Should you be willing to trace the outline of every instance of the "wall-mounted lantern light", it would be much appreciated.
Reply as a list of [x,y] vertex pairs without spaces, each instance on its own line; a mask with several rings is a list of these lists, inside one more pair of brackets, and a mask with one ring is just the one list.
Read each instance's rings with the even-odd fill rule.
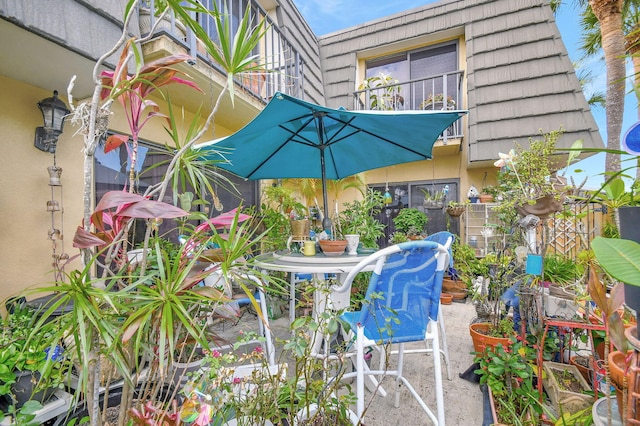
[[37,104],[43,115],[44,127],[37,127],[36,130],[34,145],[39,149],[46,152],[55,153],[59,136],[63,131],[64,118],[70,112],[65,103],[58,98],[58,91],[53,91],[53,97],[45,98]]

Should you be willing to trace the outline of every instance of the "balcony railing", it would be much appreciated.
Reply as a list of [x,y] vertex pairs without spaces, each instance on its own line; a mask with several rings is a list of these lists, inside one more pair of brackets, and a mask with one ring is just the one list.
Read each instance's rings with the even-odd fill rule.
[[[262,70],[237,76],[235,82],[250,94],[261,100],[266,102],[278,91],[303,99],[304,69],[304,62],[300,54],[281,32],[278,27],[277,23],[272,20],[258,3],[252,0],[250,4],[250,15],[253,23],[264,21],[267,28],[265,35],[254,53],[258,58],[256,62],[264,67],[264,71]],[[187,53],[222,73],[222,69],[205,51],[202,44],[195,36],[191,30],[185,27],[183,23],[176,19],[173,13],[168,13],[164,20],[157,25],[154,34],[163,34],[169,36],[177,43],[187,49]],[[232,28],[237,27],[237,23],[244,14],[246,1],[238,0],[205,0],[201,2],[213,11],[213,1],[217,2],[219,11],[226,10],[232,22]],[[159,0],[144,0],[140,6],[139,13],[141,37],[146,37],[158,19],[150,10],[154,11]],[[216,41],[217,37],[213,16],[191,12],[212,40]],[[227,6],[221,5],[221,1],[225,1]]]
[[[354,110],[451,110],[462,109],[461,102],[462,97],[461,92],[464,71],[455,71],[439,75],[432,76],[359,90],[354,92]],[[462,126],[459,119],[443,133],[443,138],[458,138],[462,136]]]

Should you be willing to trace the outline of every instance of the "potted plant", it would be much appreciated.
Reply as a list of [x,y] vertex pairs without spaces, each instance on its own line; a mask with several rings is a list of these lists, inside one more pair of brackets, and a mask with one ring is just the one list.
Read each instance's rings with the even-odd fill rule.
[[424,232],[429,217],[423,212],[415,208],[403,208],[393,220],[396,231],[404,233],[410,239],[421,238]]
[[[199,286],[211,265],[197,260],[211,240],[203,237],[196,248],[182,250],[174,255],[162,254],[157,244],[150,244],[149,239],[158,232],[157,226],[163,211],[177,212],[177,202],[186,187],[194,188],[193,194],[210,194],[216,200],[211,179],[210,162],[191,149],[212,124],[217,107],[204,119],[196,114],[187,131],[177,131],[173,114],[169,110],[167,131],[172,140],[171,155],[160,184],[147,187],[145,194],[137,194],[135,146],[141,127],[151,118],[160,114],[159,106],[146,96],[170,83],[195,84],[181,78],[181,73],[171,66],[190,58],[182,54],[143,65],[137,42],[126,42],[129,26],[124,25],[123,35],[113,49],[123,51],[114,71],[103,71],[88,102],[72,107],[84,138],[85,176],[92,175],[93,156],[102,132],[87,129],[109,129],[110,106],[119,101],[128,113],[134,143],[129,147],[132,184],[105,205],[92,211],[92,181],[85,179],[83,221],[74,239],[74,246],[82,249],[83,267],[66,273],[64,279],[38,292],[55,292],[59,296],[43,315],[49,315],[61,306],[70,304],[73,308],[51,321],[56,339],[65,339],[67,353],[76,363],[79,374],[78,391],[82,393],[92,425],[100,423],[103,397],[98,389],[101,385],[115,393],[115,387],[106,373],[104,358],[125,380],[118,386],[121,406],[119,424],[123,424],[141,373],[150,365],[154,366],[149,381],[166,378],[166,369],[175,347],[178,323],[203,346],[207,345],[203,332],[190,315],[194,306],[205,305],[211,309],[226,303],[227,298],[215,289]],[[214,42],[192,16],[208,16],[221,34],[226,34],[228,27],[214,4],[213,11],[194,3],[188,12],[177,1],[167,1],[173,12],[184,21],[205,46],[226,77],[216,107],[228,92],[226,85],[250,65],[250,60],[234,56],[231,60],[219,52],[230,50],[231,38],[224,37]],[[237,22],[236,30],[245,36],[233,41],[236,52],[250,57],[266,31],[264,22],[251,24],[248,7],[244,17]],[[145,219],[147,224],[140,267],[133,275],[126,255],[127,239],[132,216]],[[113,135],[104,146],[110,149],[116,142],[129,144],[129,136]],[[45,321],[39,318],[30,332],[37,337],[45,328]],[[203,219],[202,215],[184,210],[176,216]],[[158,268],[146,269],[147,259],[155,255]],[[154,200],[171,199],[168,188],[173,188],[173,205]],[[149,402],[157,392],[151,392],[141,403]],[[104,274],[98,278],[95,272],[99,263]],[[106,56],[98,61],[95,70],[101,69]],[[135,68],[127,68],[135,60]],[[134,3],[124,9],[129,12]]]
[[543,363],[544,374],[543,379],[544,387],[557,413],[569,412],[574,413],[581,411],[593,405],[593,397],[587,394],[591,389],[591,387],[580,373],[576,367],[572,365],[547,361]]
[[527,351],[524,343],[514,338],[508,341],[511,347],[507,350],[507,345],[498,345],[490,347],[476,354],[476,361],[479,367],[475,372],[479,375],[481,384],[485,384],[488,388],[493,405],[492,410],[495,424],[505,425],[536,424],[540,421],[543,410],[538,398],[538,392],[534,385],[533,379],[535,374],[525,355]]
[[377,249],[378,245],[377,241],[384,235],[384,225],[375,218],[380,212],[384,205],[383,195],[369,188],[363,200],[355,200],[351,202],[344,203],[343,209],[340,213],[336,222],[336,233],[345,237],[348,235],[359,235],[359,241],[364,248],[373,249]]
[[41,328],[41,332],[36,335],[32,331],[38,319],[37,311],[29,307],[14,304],[3,320],[0,338],[0,395],[9,395],[16,410],[21,407],[29,400],[34,400],[44,404],[52,396],[56,389],[68,380],[70,369],[70,361],[63,353],[60,341],[55,336],[53,323],[49,323]]
[[[483,348],[487,346],[493,346],[498,343],[509,344],[505,340],[514,335],[518,325],[506,314],[511,308],[518,309],[518,307],[513,305],[510,297],[505,297],[508,290],[515,292],[514,286],[519,285],[517,278],[521,273],[520,269],[515,262],[512,256],[503,251],[495,253],[490,253],[480,261],[486,265],[487,275],[479,277],[473,289],[473,302],[476,307],[477,318],[474,323],[470,325],[470,333],[476,347]],[[488,340],[489,337],[504,340]]]
[[548,295],[545,300],[545,309],[555,316],[561,316],[567,318],[572,318],[578,310],[579,305],[576,300],[578,288],[576,284],[584,274],[584,267],[569,257],[554,253],[550,253],[543,256],[543,284],[548,290]]
[[447,272],[447,276],[443,278],[443,291],[454,295],[454,300],[465,300],[472,287],[474,280],[479,276],[487,276],[486,268],[475,255],[475,250],[470,246],[461,242],[459,238],[455,238],[452,247],[453,267],[449,268]]
[[341,369],[333,380],[325,381],[326,376],[335,374],[328,371],[334,361],[322,359],[312,355],[308,339],[308,330],[317,328],[328,331],[336,322],[327,318],[316,320],[308,316],[296,319],[291,325],[290,338],[283,342],[284,348],[280,355],[280,362],[271,365],[259,346],[245,350],[239,350],[253,336],[248,332],[226,350],[208,351],[204,367],[193,376],[185,389],[185,399],[179,411],[181,419],[186,422],[192,422],[199,417],[204,424],[216,423],[216,419],[227,421],[234,419],[238,425],[262,424],[266,421],[276,424],[330,424],[347,425],[356,424],[357,420],[349,408],[354,396],[351,392],[338,391],[342,386],[340,379],[345,371]]
[[453,217],[458,217],[462,215],[466,209],[467,202],[460,203],[452,200],[447,204],[446,213]]
[[366,78],[359,86],[358,90],[364,92],[364,95],[368,97],[365,102],[368,109],[375,110],[394,110],[399,106],[404,105],[404,98],[400,95],[401,87],[398,80],[389,75],[382,73],[378,75]]
[[293,193],[293,189],[282,185],[272,186],[263,188],[263,193],[262,210],[273,209],[289,220],[290,234],[296,239],[308,239],[310,230],[309,214],[306,206],[297,200]]
[[422,188],[418,188],[424,193],[423,207],[427,209],[440,209],[443,207],[445,198],[446,198],[446,193],[443,191],[438,191],[434,190],[432,191]]
[[[567,191],[565,178],[554,173],[560,168],[553,157],[557,140],[563,131],[562,130],[549,132],[543,135],[543,139],[530,140],[527,150],[518,144],[507,154],[499,153],[500,159],[493,164],[501,169],[498,174],[498,189],[502,199],[499,208],[503,209],[514,208],[523,216],[531,214],[544,218],[552,213],[560,211]],[[569,157],[568,164],[580,153],[573,150]],[[579,145],[579,140],[573,146]]]
[[444,95],[441,93],[437,94],[429,94],[427,98],[423,100],[419,106],[419,109],[426,110],[456,110],[456,103],[452,96],[447,96],[446,105],[445,106],[444,99]]

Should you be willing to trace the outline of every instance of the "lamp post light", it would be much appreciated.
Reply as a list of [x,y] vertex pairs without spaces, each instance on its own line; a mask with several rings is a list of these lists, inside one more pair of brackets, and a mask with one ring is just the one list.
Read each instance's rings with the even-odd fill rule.
[[43,151],[55,154],[59,135],[63,133],[64,118],[70,112],[65,103],[58,98],[58,91],[54,91],[53,96],[42,100],[37,104],[43,115],[44,127],[37,127],[34,142],[35,147]]

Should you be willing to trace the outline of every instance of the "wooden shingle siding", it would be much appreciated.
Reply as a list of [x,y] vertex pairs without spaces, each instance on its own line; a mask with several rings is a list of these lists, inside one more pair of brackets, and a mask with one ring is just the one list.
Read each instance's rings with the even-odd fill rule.
[[569,147],[575,139],[583,138],[585,147],[603,147],[602,140],[583,94],[552,14],[546,0],[445,0],[323,36],[319,38],[321,63],[323,69],[325,98],[328,106],[352,105],[352,93],[356,88],[356,67],[358,55],[366,58],[366,52],[379,51],[384,47],[409,39],[418,39],[417,47],[426,40],[437,42],[438,33],[449,36],[448,30],[461,27],[467,55],[459,67],[466,70],[463,90],[467,95],[467,104],[461,106],[469,110],[464,138],[469,147],[467,162],[469,166],[486,165],[497,157],[497,152],[510,150],[515,140],[526,147],[530,137],[539,137],[541,132],[564,128],[565,132],[558,143],[558,147]]
[[292,2],[288,1],[282,1],[277,8],[277,15],[278,27],[286,36],[288,40],[301,54],[305,63],[304,66],[304,94],[303,98],[308,101],[320,104],[324,104],[324,91],[319,56],[319,48],[317,38]]

